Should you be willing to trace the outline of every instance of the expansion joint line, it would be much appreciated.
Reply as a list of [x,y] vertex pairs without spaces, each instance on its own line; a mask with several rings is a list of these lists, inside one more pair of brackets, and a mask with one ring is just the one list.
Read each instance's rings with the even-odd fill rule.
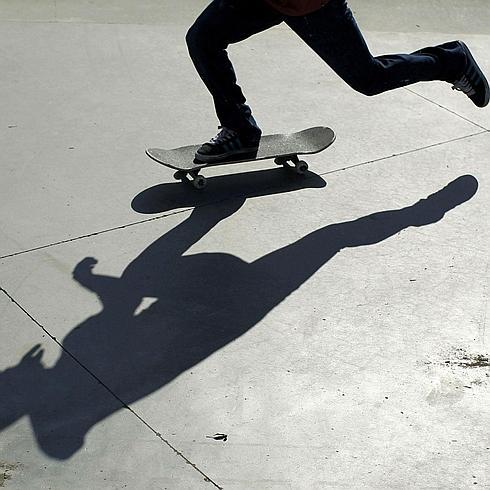
[[458,141],[481,135],[490,132],[490,130],[485,130],[480,132],[455,138],[441,142],[432,144],[398,153],[390,155],[348,166],[330,171],[317,174],[321,176],[332,174],[343,171],[371,164],[401,156],[422,151],[427,149],[445,145]]
[[127,404],[106,384],[94,373],[76,358],[70,351],[37,320],[17,301],[2,287],[0,285],[0,291],[33,322],[50,338],[77,364],[90,376],[105,389],[121,404],[123,408],[128,410],[145,426],[174,452],[178,456],[183,459],[186,463],[191,466],[203,477],[205,481],[212,484],[216,488],[220,490],[224,490],[201,470],[181,452],[172,445],[169,441],[164,438],[162,434],[155,429],[140,415],[132,408]]
[[409,88],[405,87],[404,88],[405,90],[421,98],[454,115],[464,120],[469,123],[478,127],[486,131],[489,131],[489,129],[484,127],[477,123],[446,107],[424,96]]
[[[80,240],[97,236],[116,231],[126,229],[131,227],[148,223],[164,219],[173,216],[185,213],[191,211],[195,208],[186,208],[171,212],[170,212],[150,218],[133,222],[115,227],[63,240],[58,241],[5,255],[0,257],[0,260],[14,257],[56,246],[74,242]],[[225,201],[239,198],[242,196],[231,195],[226,198],[208,202],[195,207],[202,207],[210,205],[215,205]]]
[[181,210],[138,221],[92,233],[59,241],[44,245],[1,256],[0,255],[0,260],[41,250],[59,245],[65,244],[84,239],[93,237],[115,231],[121,230],[142,224],[158,220],[189,211],[189,208]]

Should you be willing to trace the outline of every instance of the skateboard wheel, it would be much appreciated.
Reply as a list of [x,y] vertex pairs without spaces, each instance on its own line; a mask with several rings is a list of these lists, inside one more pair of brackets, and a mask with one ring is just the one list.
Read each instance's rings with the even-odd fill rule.
[[308,165],[305,161],[299,160],[295,165],[295,172],[300,175],[304,175],[307,171],[308,169]]
[[194,178],[192,183],[193,183],[194,188],[200,190],[205,188],[207,184],[207,182],[206,178],[201,175],[199,175]]
[[174,177],[176,180],[180,180],[182,181],[186,179],[186,172],[180,171],[178,171],[174,173]]
[[277,165],[281,166],[285,166],[287,164],[287,160],[281,157],[277,157],[274,159],[274,163]]

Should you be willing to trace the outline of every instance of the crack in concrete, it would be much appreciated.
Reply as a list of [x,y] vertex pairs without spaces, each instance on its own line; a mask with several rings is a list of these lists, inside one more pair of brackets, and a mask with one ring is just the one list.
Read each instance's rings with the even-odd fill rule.
[[429,102],[450,113],[486,131],[490,130],[489,129],[484,127],[477,123],[446,107],[418,93],[412,89],[406,88],[405,86],[405,90]]
[[59,241],[25,250],[2,256],[0,256],[0,260],[2,259],[11,258],[20,255],[41,250],[63,244],[69,243],[83,239],[89,238],[114,231],[125,229],[134,226],[154,221],[186,212],[191,210],[191,208],[187,208],[182,210],[181,210],[150,218],[107,229],[76,237]]
[[152,427],[146,420],[127,404],[107,385],[94,373],[80,361],[54,336],[40,323],[17,301],[0,285],[0,291],[50,338],[77,364],[90,376],[110,393],[122,406],[122,408],[129,410],[135,417],[166,445],[179,457],[185,461],[185,463],[191,466],[203,477],[206,482],[210,483],[220,490],[224,490],[220,486],[209,477],[194,463],[162,436],[162,434]]
[[382,161],[391,159],[399,156],[403,156],[409,154],[414,153],[438,146],[442,146],[453,142],[458,141],[477,136],[488,133],[490,132],[490,130],[485,130],[480,132],[455,138],[441,142],[432,144],[398,153],[393,154],[388,156],[382,157],[364,162],[333,170],[317,174],[322,176],[331,174],[347,170]]

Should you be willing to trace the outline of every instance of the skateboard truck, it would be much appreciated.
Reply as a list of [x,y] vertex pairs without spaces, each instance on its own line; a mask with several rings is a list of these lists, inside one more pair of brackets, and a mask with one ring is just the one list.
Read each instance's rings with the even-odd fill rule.
[[[275,164],[282,166],[287,169],[292,169],[299,175],[304,175],[307,171],[309,167],[306,161],[302,160],[301,161],[297,155],[293,155],[289,156],[281,156],[274,159]],[[289,164],[289,162],[293,163],[293,166]]]
[[199,190],[204,189],[207,185],[207,180],[203,175],[199,175],[200,169],[189,171],[179,170],[174,173],[174,178],[184,183],[188,182],[192,183],[193,187]]
[[[200,169],[192,170],[191,171],[179,170],[173,174],[173,178],[184,183],[191,183],[193,187],[199,190],[204,189],[207,185],[207,179],[202,175],[200,175]],[[276,165],[281,166],[288,170],[292,170],[299,175],[304,175],[309,168],[307,162],[299,159],[297,155],[286,156],[276,157],[274,161]],[[234,162],[226,162],[230,164]]]

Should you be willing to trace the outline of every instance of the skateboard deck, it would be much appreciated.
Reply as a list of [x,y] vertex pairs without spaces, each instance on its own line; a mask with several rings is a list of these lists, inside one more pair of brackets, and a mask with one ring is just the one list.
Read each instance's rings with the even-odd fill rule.
[[177,171],[174,175],[175,180],[190,181],[196,188],[200,189],[206,187],[206,179],[199,173],[203,168],[238,163],[269,159],[274,158],[275,163],[294,170],[299,174],[304,174],[308,168],[307,162],[299,159],[297,155],[303,155],[319,153],[330,146],[335,140],[335,133],[328,127],[319,126],[288,134],[272,134],[262,136],[257,151],[252,154],[241,155],[223,161],[208,163],[195,160],[195,153],[201,145],[193,145],[170,149],[151,148],[146,150],[148,156],[159,163]]

